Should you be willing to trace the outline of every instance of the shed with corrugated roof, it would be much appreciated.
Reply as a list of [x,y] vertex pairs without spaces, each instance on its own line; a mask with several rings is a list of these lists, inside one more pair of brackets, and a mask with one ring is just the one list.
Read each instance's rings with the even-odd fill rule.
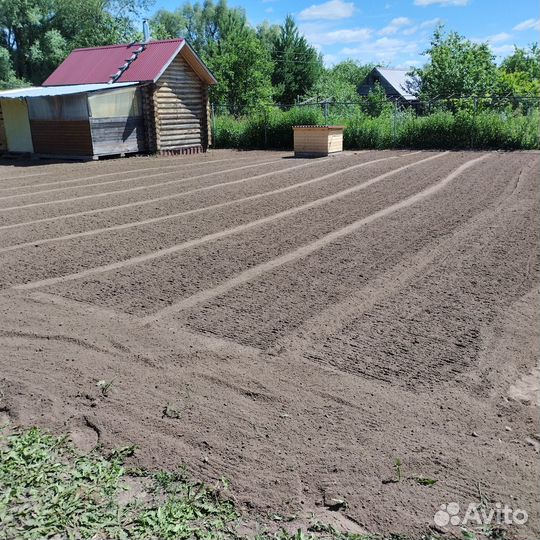
[[160,153],[196,153],[206,151],[211,141],[208,89],[217,81],[188,43],[182,39],[171,39],[134,44],[75,49],[41,86],[0,92],[0,132],[4,133],[8,151],[54,156],[93,157],[141,152]]

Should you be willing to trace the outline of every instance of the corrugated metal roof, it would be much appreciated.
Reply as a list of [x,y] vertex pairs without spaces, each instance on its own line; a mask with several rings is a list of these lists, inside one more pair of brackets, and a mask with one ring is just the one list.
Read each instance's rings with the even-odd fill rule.
[[16,99],[36,97],[55,96],[92,92],[102,90],[111,90],[136,85],[136,82],[128,82],[130,83],[98,84],[86,84],[48,87],[31,87],[15,89],[0,92],[0,99]]
[[410,70],[395,69],[383,68],[375,68],[381,76],[385,78],[388,82],[403,98],[409,100],[413,100],[417,98],[407,90],[407,82],[410,82],[411,78],[406,75]]
[[[107,83],[132,56],[137,51],[141,48],[141,44],[116,45],[79,49],[75,49],[53,73],[44,81],[43,86],[97,83]],[[184,39],[173,39],[149,42],[135,60],[123,73],[116,82],[131,82],[154,81],[162,72],[177,54],[184,43]]]

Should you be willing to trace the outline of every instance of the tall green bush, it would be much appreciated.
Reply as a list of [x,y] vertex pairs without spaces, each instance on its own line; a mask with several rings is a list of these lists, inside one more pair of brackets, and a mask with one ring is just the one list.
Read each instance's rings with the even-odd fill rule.
[[[495,149],[514,150],[539,148],[539,113],[537,109],[525,115],[509,110],[476,112],[468,110],[452,111],[437,111],[427,116],[416,116],[413,111],[395,113],[386,109],[380,116],[372,117],[357,109],[351,114],[334,115],[329,119],[330,123],[345,125],[344,144],[346,149],[414,148],[423,149]],[[324,116],[318,107],[297,107],[287,111],[271,108],[245,118],[235,119],[229,116],[221,116],[216,119],[214,147],[247,149],[256,148],[293,149],[293,125],[315,125],[324,123]]]
[[324,116],[318,107],[295,107],[286,112],[274,107],[270,107],[247,117],[237,119],[227,115],[217,117],[215,122],[214,147],[219,148],[258,149],[264,148],[283,149],[293,148],[293,132],[292,127],[296,125],[313,125],[324,123]]

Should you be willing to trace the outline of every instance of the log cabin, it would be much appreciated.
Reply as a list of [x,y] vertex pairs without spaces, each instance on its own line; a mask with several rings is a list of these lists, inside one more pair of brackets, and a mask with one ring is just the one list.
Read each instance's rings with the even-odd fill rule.
[[183,39],[149,41],[139,44],[116,45],[75,49],[40,86],[0,92],[0,147],[12,153],[27,153],[44,156],[87,158],[142,152],[165,154],[204,153],[211,143],[209,99],[209,87],[217,81],[189,44]]

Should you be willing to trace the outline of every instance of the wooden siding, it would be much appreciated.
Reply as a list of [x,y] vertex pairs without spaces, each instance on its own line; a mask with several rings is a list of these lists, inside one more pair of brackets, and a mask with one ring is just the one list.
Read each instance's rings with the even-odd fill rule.
[[306,127],[294,127],[294,147],[295,155],[300,156],[306,155],[321,156],[327,155],[331,153],[339,152],[343,150],[343,127],[328,127],[318,126]]
[[90,118],[90,124],[94,155],[105,155],[135,152],[141,152],[146,149],[145,140],[144,123],[142,117],[114,117],[112,118]]
[[207,92],[205,92],[205,85],[186,61],[179,53],[157,82],[153,97],[152,105],[154,109],[155,127],[155,142],[156,150],[160,151],[188,147],[201,147],[205,148],[208,143]]
[[0,153],[3,153],[7,151],[7,142],[5,130],[4,125],[3,115],[2,108],[2,104],[0,100]]
[[155,91],[155,84],[149,84],[141,87],[141,95],[142,111],[144,124],[146,144],[146,151],[153,153],[157,152],[155,119],[154,100],[153,95]]
[[83,120],[79,121],[31,120],[30,123],[34,148],[34,152],[40,154],[60,155],[93,156],[93,151],[91,134],[89,122]]

